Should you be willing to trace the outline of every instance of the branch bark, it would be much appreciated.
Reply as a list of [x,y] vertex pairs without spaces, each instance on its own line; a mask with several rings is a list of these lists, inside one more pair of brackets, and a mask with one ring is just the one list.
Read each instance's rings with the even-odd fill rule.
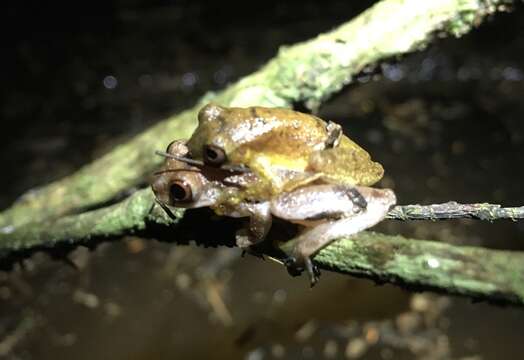
[[512,207],[504,208],[497,204],[482,203],[474,204],[461,204],[452,201],[443,204],[423,205],[414,205],[396,206],[387,214],[387,219],[393,219],[406,221],[409,220],[441,220],[466,218],[491,221],[503,219],[509,219],[514,221],[524,218],[524,206],[518,207]]
[[[457,246],[433,241],[418,240],[370,232],[364,232],[353,237],[337,240],[316,255],[315,261],[321,268],[371,279],[379,283],[390,282],[412,289],[437,291],[468,297],[473,299],[518,305],[524,305],[524,253],[486,249],[478,247]],[[159,206],[154,206],[155,202],[151,189],[142,189],[120,203],[101,209],[47,221],[30,227],[26,226],[8,233],[0,233],[1,257],[6,260],[11,255],[29,250],[58,247],[62,244],[84,244],[132,234],[144,234],[169,241],[180,242],[181,231],[178,224],[184,217],[184,211],[178,208],[174,213],[175,219],[169,218]],[[231,245],[232,234],[215,238],[196,239],[200,243],[210,246]]]
[[71,175],[41,188],[28,192],[11,207],[0,214],[0,228],[18,226],[34,221],[58,217],[106,202],[140,182],[160,164],[160,159],[152,155],[154,150],[162,149],[175,138],[188,138],[196,125],[196,114],[201,105],[211,100],[224,105],[246,106],[250,105],[291,107],[293,103],[301,102],[314,111],[323,101],[352,81],[365,67],[376,65],[382,60],[422,49],[438,37],[449,35],[459,37],[481,23],[487,15],[507,9],[506,5],[513,2],[508,0],[451,0],[431,1],[409,0],[383,0],[354,19],[327,33],[305,42],[281,48],[277,56],[258,71],[242,79],[224,91],[204,96],[194,107],[163,121]]
[[507,251],[491,250],[479,247],[457,246],[431,241],[417,240],[368,232],[362,232],[356,236],[336,241],[322,251],[315,257],[315,261],[323,268],[339,272],[372,279],[380,283],[389,282],[420,291],[428,290],[468,297],[474,300],[487,300],[491,302],[524,305],[524,253]]

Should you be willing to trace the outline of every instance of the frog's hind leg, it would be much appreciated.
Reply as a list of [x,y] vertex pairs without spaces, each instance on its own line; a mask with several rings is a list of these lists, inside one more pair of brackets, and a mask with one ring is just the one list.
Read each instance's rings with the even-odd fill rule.
[[[355,187],[336,185],[319,185],[296,190],[295,192],[285,195],[290,198],[283,197],[273,205],[272,212],[275,216],[298,214],[303,218],[287,219],[304,225],[302,233],[293,239],[285,243],[280,247],[290,256],[286,263],[289,272],[293,275],[305,270],[309,273],[312,287],[318,280],[318,272],[311,260],[311,256],[337,238],[353,235],[380,222],[386,215],[390,208],[396,201],[394,193],[388,189],[378,189],[366,187]],[[365,209],[358,204],[365,200]],[[360,196],[354,195],[357,190]]]
[[314,270],[314,266],[311,263],[311,258],[314,254],[337,238],[353,235],[365,229],[374,225],[383,219],[388,211],[374,212],[369,206],[364,211],[350,218],[343,218],[339,220],[332,220],[305,230],[301,235],[291,240],[287,247],[291,247],[289,265],[302,269],[307,270],[313,286],[316,282],[318,277]]

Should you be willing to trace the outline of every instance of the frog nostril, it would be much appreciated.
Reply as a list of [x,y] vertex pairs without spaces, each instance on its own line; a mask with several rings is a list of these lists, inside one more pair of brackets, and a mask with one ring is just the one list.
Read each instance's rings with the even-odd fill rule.
[[170,186],[170,199],[172,203],[181,202],[191,202],[193,198],[191,187],[189,184],[184,181],[180,180],[175,180]]
[[216,146],[212,145],[205,145],[204,148],[204,162],[209,165],[215,166],[219,166],[223,164],[226,160],[226,156],[224,150]]

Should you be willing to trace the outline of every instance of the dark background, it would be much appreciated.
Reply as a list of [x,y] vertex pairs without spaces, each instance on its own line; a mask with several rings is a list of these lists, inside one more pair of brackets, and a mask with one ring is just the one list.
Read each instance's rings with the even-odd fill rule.
[[[130,237],[100,246],[93,252],[80,247],[69,256],[78,269],[40,253],[0,275],[0,356],[12,359],[91,359],[244,358],[253,360],[271,358],[459,359],[492,359],[517,358],[521,355],[523,311],[428,294],[413,294],[391,286],[376,286],[371,282],[325,272],[318,286],[309,291],[306,278],[290,278],[280,266],[249,257],[240,258],[238,249],[206,249],[193,246],[180,246]],[[278,47],[313,37],[357,15],[374,2],[314,1],[254,2],[138,1],[115,1],[84,3],[7,2],[0,5],[3,22],[0,101],[2,166],[0,208],[8,207],[22,192],[68,174],[160,120],[189,106],[208,91],[219,89],[253,71],[277,53]],[[381,185],[395,188],[400,204],[445,202],[491,202],[511,206],[523,206],[524,116],[524,9],[520,4],[513,13],[499,14],[463,38],[440,40],[424,51],[382,64],[383,75],[364,76],[321,108],[320,116],[345,125],[346,132],[384,165],[387,174]],[[484,223],[473,221],[398,223],[383,222],[377,230],[411,237],[503,249],[524,250],[524,225],[507,221]],[[202,221],[221,221],[211,217]]]

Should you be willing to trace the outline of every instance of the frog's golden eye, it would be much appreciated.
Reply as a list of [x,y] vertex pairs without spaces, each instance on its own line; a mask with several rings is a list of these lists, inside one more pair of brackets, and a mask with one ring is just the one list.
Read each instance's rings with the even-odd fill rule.
[[172,204],[179,203],[187,203],[193,201],[193,195],[191,187],[187,182],[179,179],[175,179],[171,184],[169,189],[170,201]]
[[226,155],[224,150],[219,147],[212,145],[205,145],[203,151],[204,149],[203,153],[204,163],[208,165],[215,166],[219,166],[223,164],[226,160]]

